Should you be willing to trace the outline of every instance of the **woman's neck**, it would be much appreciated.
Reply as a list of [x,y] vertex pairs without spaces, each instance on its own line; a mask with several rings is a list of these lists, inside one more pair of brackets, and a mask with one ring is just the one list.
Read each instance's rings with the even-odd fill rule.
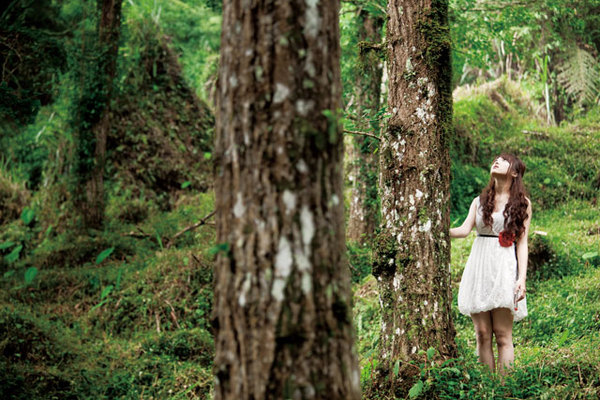
[[512,179],[508,178],[505,176],[496,176],[494,177],[495,183],[495,190],[496,196],[508,196],[510,192],[510,188],[512,183]]

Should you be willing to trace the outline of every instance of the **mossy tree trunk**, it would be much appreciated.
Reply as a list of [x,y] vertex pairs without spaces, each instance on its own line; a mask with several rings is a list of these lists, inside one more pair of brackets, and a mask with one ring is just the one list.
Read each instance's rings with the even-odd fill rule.
[[215,298],[213,320],[215,331],[215,399],[360,399],[359,373],[352,321],[350,277],[345,253],[342,186],[343,135],[336,118],[341,99],[338,0],[277,2],[264,0],[253,2],[224,2],[221,53],[216,105],[215,185],[217,242],[222,251],[217,254],[215,269]]
[[82,219],[84,227],[102,229],[104,214],[104,198],[103,179],[107,137],[110,126],[110,115],[108,111],[113,93],[113,83],[116,73],[116,64],[120,34],[122,7],[122,0],[97,0],[98,19],[97,34],[88,41],[84,40],[80,60],[82,70],[78,71],[78,80],[81,84],[81,93],[75,104],[74,126],[76,143],[73,188],[75,205]]
[[[380,145],[380,179],[382,207],[382,231],[378,238],[373,274],[377,277],[382,315],[382,325],[380,341],[380,371],[386,379],[392,375],[394,365],[419,357],[419,351],[433,347],[440,358],[456,355],[451,309],[449,223],[449,182],[450,178],[449,137],[452,131],[452,115],[450,41],[447,17],[448,9],[447,0],[389,0],[388,7],[387,41],[389,86],[388,103],[390,115],[387,128]],[[414,374],[415,370],[400,367],[400,378]]]
[[[377,139],[368,136],[356,135],[352,138],[355,149],[352,153],[354,158],[351,162],[352,187],[347,234],[347,239],[360,243],[369,242],[373,239],[375,232],[375,227],[378,226],[380,209],[377,191],[378,169],[378,157],[375,151],[379,145]],[[358,120],[356,125],[359,130],[379,135],[379,123],[377,116],[380,104],[383,60],[380,54],[381,32],[384,22],[382,18],[371,14],[366,10],[361,8],[358,14],[359,52],[358,68],[356,77],[357,87],[356,91]]]

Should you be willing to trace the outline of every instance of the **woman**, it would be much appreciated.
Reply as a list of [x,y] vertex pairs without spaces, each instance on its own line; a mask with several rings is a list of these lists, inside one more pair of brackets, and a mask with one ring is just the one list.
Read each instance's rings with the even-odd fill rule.
[[472,201],[467,218],[460,227],[450,229],[450,236],[456,238],[465,238],[475,226],[478,234],[475,239],[461,279],[458,297],[458,307],[460,312],[472,317],[476,333],[479,361],[489,366],[491,370],[495,371],[495,362],[492,347],[492,333],[495,337],[498,350],[497,368],[501,374],[514,360],[514,350],[512,340],[512,332],[513,320],[518,321],[527,315],[526,298],[526,276],[528,257],[528,249],[527,240],[532,211],[530,200],[526,197],[522,180],[525,169],[523,162],[515,156],[508,154],[502,154],[492,162],[490,182],[480,195]]

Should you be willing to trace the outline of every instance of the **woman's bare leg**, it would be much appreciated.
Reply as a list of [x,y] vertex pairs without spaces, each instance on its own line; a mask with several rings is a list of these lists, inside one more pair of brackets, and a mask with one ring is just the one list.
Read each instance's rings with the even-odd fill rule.
[[498,370],[500,374],[504,374],[505,370],[511,367],[511,365],[514,361],[514,350],[512,338],[513,316],[510,310],[506,308],[499,308],[491,311],[492,317],[492,326],[498,349]]
[[477,344],[477,352],[480,362],[487,365],[491,371],[495,371],[495,365],[492,344],[492,315],[490,311],[472,314],[471,315],[475,328]]

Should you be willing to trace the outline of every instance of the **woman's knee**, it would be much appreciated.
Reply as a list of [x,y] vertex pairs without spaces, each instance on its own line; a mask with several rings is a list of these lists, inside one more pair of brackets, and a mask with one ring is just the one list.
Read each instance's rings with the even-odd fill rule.
[[494,327],[493,331],[496,341],[496,342],[500,347],[512,345],[512,330],[502,328],[498,328]]
[[486,343],[491,342],[492,338],[492,331],[489,327],[485,326],[480,326],[475,328],[476,334],[476,338],[478,343]]

